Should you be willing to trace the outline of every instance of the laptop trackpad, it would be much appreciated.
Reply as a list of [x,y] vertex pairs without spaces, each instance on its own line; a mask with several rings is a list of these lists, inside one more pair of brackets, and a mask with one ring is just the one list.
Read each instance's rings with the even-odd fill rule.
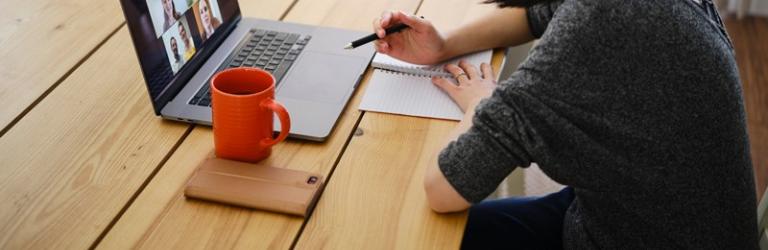
[[304,51],[301,59],[293,65],[291,71],[281,84],[277,93],[278,96],[310,101],[330,103],[335,103],[344,102],[346,96],[355,84],[359,74],[364,71],[357,69],[368,66],[365,58],[359,57],[342,56],[328,53]]

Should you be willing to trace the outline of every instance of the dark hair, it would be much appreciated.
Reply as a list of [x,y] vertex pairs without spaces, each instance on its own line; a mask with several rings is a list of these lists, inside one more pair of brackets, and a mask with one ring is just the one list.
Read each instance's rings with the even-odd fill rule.
[[500,8],[507,7],[529,7],[536,4],[541,3],[553,1],[554,0],[484,0],[483,3],[488,4],[497,4]]

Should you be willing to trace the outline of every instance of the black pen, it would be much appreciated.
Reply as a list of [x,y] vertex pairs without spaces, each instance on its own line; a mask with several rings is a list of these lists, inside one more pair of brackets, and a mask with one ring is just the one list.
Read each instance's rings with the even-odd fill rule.
[[[353,49],[376,40],[379,39],[379,38],[376,33],[372,34],[354,41],[346,45],[345,49]],[[385,33],[388,34],[386,35],[398,32],[404,29],[410,27],[402,23],[385,29]]]

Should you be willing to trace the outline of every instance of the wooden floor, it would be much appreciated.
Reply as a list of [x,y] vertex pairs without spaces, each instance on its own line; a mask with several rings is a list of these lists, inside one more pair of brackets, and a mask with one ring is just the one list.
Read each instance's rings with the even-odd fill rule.
[[762,195],[768,183],[768,18],[761,18],[749,17],[740,20],[733,18],[726,18],[725,22],[729,33],[734,43],[743,86],[744,98],[748,119],[748,127],[750,139],[752,160],[755,170],[756,186],[758,197]]

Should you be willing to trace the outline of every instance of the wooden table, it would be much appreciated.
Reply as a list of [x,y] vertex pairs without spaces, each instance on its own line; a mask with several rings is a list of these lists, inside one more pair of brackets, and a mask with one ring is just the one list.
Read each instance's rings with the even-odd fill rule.
[[[182,193],[184,184],[195,168],[213,149],[211,128],[162,120],[153,113],[118,1],[78,0],[0,1],[0,201],[0,248],[94,248],[109,249],[140,248],[180,249],[199,248],[273,248],[328,249],[458,248],[467,214],[439,215],[428,209],[421,180],[428,156],[456,122],[364,112],[357,108],[370,76],[370,69],[327,142],[317,143],[289,139],[274,148],[273,156],[260,164],[318,172],[328,177],[327,186],[309,219],[186,199]],[[481,15],[493,7],[466,0],[247,0],[240,3],[245,16],[366,31],[371,30],[371,20],[385,10],[398,9],[424,16],[444,30]],[[498,69],[501,62],[501,53],[496,52],[493,65]]]

